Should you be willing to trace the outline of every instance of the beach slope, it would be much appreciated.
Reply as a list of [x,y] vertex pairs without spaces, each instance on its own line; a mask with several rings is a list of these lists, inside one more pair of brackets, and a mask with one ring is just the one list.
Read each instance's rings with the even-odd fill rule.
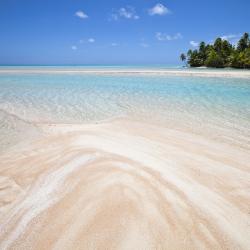
[[250,218],[249,214],[250,200],[250,155],[247,149],[210,140],[202,136],[141,122],[123,119],[97,124],[73,125],[47,125],[42,128],[46,135],[17,150],[13,149],[0,156],[0,249],[178,249],[250,249]]

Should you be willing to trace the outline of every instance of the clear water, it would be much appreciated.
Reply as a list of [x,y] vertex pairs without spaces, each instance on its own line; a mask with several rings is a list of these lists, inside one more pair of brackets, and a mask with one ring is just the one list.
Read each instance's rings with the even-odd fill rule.
[[160,122],[171,127],[192,129],[196,132],[211,131],[214,137],[224,137],[239,143],[248,144],[250,136],[250,79],[193,77],[162,76],[158,77],[152,76],[90,75],[78,74],[6,74],[0,73],[0,141],[7,142],[10,137],[17,138],[24,128],[33,128],[40,123],[79,123],[94,122],[113,118],[126,116]]

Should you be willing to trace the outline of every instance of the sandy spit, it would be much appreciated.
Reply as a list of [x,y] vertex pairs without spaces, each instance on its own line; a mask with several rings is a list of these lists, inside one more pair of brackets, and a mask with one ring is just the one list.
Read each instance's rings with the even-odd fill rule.
[[46,68],[28,69],[22,68],[24,69],[12,68],[0,68],[0,74],[83,74],[106,75],[124,75],[153,76],[183,76],[212,77],[235,78],[250,78],[250,70],[229,70],[223,69],[217,70],[195,69],[182,69],[178,70],[172,69],[117,69],[66,69],[68,68],[60,69],[52,69]]
[[234,146],[212,141],[204,137],[145,123],[123,119],[99,124],[71,125],[54,125],[43,127],[46,136],[36,140],[19,150],[10,150],[0,157],[0,249],[250,249],[250,154],[247,150]]

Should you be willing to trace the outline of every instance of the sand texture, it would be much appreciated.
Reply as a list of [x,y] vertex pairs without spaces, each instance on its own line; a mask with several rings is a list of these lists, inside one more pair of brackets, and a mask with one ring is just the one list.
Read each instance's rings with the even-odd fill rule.
[[99,124],[71,125],[52,125],[44,127],[45,136],[17,150],[13,149],[0,155],[0,249],[148,249],[250,249],[250,155],[247,149],[210,140],[204,137],[141,122],[121,119]]

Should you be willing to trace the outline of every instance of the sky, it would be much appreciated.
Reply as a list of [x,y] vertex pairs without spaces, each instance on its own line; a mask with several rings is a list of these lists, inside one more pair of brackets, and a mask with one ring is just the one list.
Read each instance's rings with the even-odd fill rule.
[[200,41],[211,42],[217,37],[221,37],[235,43],[243,32],[250,32],[250,0],[212,0],[208,1],[194,0],[164,0],[160,1],[150,0],[110,0],[106,1],[100,0],[0,0],[0,65],[54,65],[103,64],[114,65],[131,64],[175,64],[180,63],[179,58],[180,53],[185,52],[190,48],[195,48]]

